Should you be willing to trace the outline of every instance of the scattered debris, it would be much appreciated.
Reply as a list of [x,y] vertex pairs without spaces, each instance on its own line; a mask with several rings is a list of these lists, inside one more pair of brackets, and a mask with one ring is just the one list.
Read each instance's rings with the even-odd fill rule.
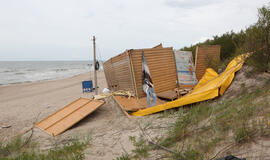
[[11,125],[2,125],[4,126],[0,126],[0,129],[4,129],[12,127]]
[[177,91],[175,90],[170,90],[168,91],[162,92],[158,94],[157,93],[157,97],[161,98],[162,99],[169,100],[167,101],[172,101],[178,98]]
[[159,105],[149,108],[144,109],[133,113],[134,116],[142,116],[154,113],[173,108],[202,101],[211,99],[223,94],[227,88],[228,88],[232,81],[234,77],[235,72],[236,72],[241,69],[242,66],[245,60],[250,54],[243,54],[239,56],[238,56],[231,61],[228,65],[225,71],[219,75],[212,69],[210,68],[207,69],[206,72],[202,78],[196,86],[193,91],[178,99],[174,101]]
[[122,96],[130,98],[130,97],[134,97],[134,95],[131,91],[119,90],[117,91],[115,91],[111,93],[105,93],[97,95],[94,96],[94,99],[97,100],[103,99],[111,96]]
[[177,88],[177,73],[175,61],[173,47],[163,48],[161,44],[153,48],[141,49],[133,49],[127,50],[123,53],[111,58],[104,63],[104,71],[108,87],[111,91],[124,90],[129,90],[133,92],[137,98],[141,98],[146,96],[143,90],[142,85],[142,52],[143,52],[149,68],[154,86],[156,94]]
[[222,158],[215,159],[218,160],[246,160],[246,158],[238,158],[234,156],[230,155]]
[[[130,97],[130,98],[122,96],[113,96],[113,97],[120,106],[122,106],[125,111],[138,111],[140,109],[144,109],[148,107],[147,101],[146,99],[148,98],[144,97],[142,98]],[[163,104],[166,102],[159,99],[158,98],[156,103],[157,105],[162,104]]]

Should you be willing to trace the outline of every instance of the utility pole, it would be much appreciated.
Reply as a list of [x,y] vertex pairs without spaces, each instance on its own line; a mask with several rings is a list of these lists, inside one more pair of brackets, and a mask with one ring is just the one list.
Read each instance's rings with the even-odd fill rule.
[[95,65],[96,67],[96,46],[95,39],[96,41],[95,36],[93,36],[93,52],[94,66],[93,64],[94,68],[94,81],[95,95],[99,94],[98,93],[97,78],[97,74],[96,69]]

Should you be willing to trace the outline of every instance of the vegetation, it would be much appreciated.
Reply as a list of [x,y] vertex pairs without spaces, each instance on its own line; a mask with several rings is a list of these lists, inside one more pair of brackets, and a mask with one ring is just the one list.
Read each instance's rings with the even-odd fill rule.
[[115,160],[131,160],[130,155],[126,153],[122,154],[119,158],[118,156]]
[[[216,156],[226,150],[234,147],[238,148],[242,145],[252,141],[255,142],[256,140],[264,137],[269,139],[270,133],[270,103],[269,98],[270,84],[270,80],[265,80],[264,84],[258,88],[248,89],[242,84],[238,94],[228,99],[219,99],[216,101],[203,102],[189,107],[180,108],[177,113],[177,119],[172,128],[168,129],[168,134],[161,137],[151,137],[156,140],[154,143],[150,143],[142,134],[139,138],[130,137],[130,140],[135,147],[130,154],[125,153],[115,160],[145,159],[149,158],[151,150],[164,150],[163,158],[190,160],[199,160],[210,159]],[[158,146],[160,145],[168,149],[161,148]],[[152,128],[148,126],[143,128]],[[155,145],[156,142],[159,145]]]
[[142,136],[141,135],[137,141],[136,138],[132,136],[130,137],[129,138],[131,142],[132,142],[135,147],[135,149],[131,151],[134,153],[133,158],[138,159],[142,158],[146,158],[150,155],[149,154],[148,152],[152,149],[151,148],[146,142]]
[[[270,103],[269,98],[270,82],[268,78],[263,86],[251,89],[247,89],[243,83],[239,92],[235,94],[233,98],[214,101],[203,102],[198,104],[192,105],[190,107],[180,108],[177,115],[177,120],[171,129],[168,128],[168,135],[160,138],[154,143],[149,143],[142,135],[137,141],[135,137],[129,137],[135,147],[131,154],[124,154],[116,160],[122,160],[134,158],[137,159],[144,159],[148,157],[150,151],[157,149],[162,149],[166,151],[165,157],[174,159],[193,160],[213,159],[222,152],[231,148],[240,146],[251,141],[255,142],[257,138],[270,137]],[[230,60],[238,54],[247,53],[252,53],[246,63],[252,67],[253,71],[264,72],[270,72],[270,6],[264,6],[258,10],[258,21],[249,27],[237,33],[231,31],[219,36],[215,36],[210,40],[183,48],[180,50],[191,51],[194,56],[197,45],[221,45],[221,64],[207,64],[218,71],[219,67],[224,68]],[[175,110],[170,110],[163,113],[160,118],[167,117],[174,114]],[[156,147],[160,145],[166,148]]]
[[75,139],[71,141],[66,144],[60,146],[56,146],[49,150],[44,152],[45,151],[42,152],[38,150],[38,144],[34,142],[30,142],[26,139],[23,138],[19,136],[11,140],[8,144],[4,145],[3,143],[0,143],[0,160],[53,160],[57,160],[61,159],[70,160],[80,160],[84,159],[84,154],[83,152],[85,148],[89,145],[90,141],[90,136],[86,137],[83,141],[79,141],[78,139]]
[[262,72],[266,72],[270,71],[270,6],[265,6],[259,9],[259,10],[257,23],[253,25],[246,30],[245,39],[245,41],[241,47],[242,50],[246,52],[254,52],[252,56],[248,59],[248,64],[254,67],[256,71]]
[[[258,10],[258,21],[254,24],[249,27],[245,30],[241,30],[241,31],[237,33],[232,31],[226,33],[219,36],[217,35],[212,38],[214,39],[209,39],[203,42],[192,45],[189,47],[184,47],[180,50],[192,51],[194,57],[195,57],[196,47],[199,45],[221,45],[221,50],[220,54],[221,62],[218,66],[224,68],[231,58],[238,54],[242,53],[253,52],[249,59],[247,64],[253,67],[256,71],[263,72],[270,72],[270,6],[264,6]],[[217,70],[219,69],[216,64],[208,67],[212,67]]]

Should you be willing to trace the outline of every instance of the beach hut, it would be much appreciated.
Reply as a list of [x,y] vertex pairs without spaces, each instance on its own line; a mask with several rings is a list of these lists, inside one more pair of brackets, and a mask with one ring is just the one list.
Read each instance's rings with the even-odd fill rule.
[[144,52],[145,59],[150,71],[151,76],[156,94],[176,89],[178,85],[177,84],[177,73],[175,59],[173,49],[173,47],[163,48],[161,44],[152,48],[138,49],[130,49],[116,56],[111,58],[103,63],[104,71],[107,82],[109,89],[113,91],[120,90],[128,90],[132,92],[138,98],[144,97],[147,95],[143,92],[142,85],[142,52]]

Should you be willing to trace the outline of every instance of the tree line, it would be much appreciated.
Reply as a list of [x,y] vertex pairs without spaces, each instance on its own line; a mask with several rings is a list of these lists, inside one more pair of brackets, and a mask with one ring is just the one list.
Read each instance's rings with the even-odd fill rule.
[[253,53],[248,59],[246,63],[251,66],[255,70],[261,72],[270,72],[270,5],[268,4],[258,9],[258,18],[256,23],[251,25],[245,29],[238,32],[233,31],[227,32],[219,36],[213,36],[213,39],[209,39],[203,42],[192,45],[188,47],[184,47],[179,50],[192,51],[194,58],[196,51],[196,47],[199,45],[221,45],[221,49],[220,53],[221,63],[227,62],[234,57],[239,54],[252,52]]

